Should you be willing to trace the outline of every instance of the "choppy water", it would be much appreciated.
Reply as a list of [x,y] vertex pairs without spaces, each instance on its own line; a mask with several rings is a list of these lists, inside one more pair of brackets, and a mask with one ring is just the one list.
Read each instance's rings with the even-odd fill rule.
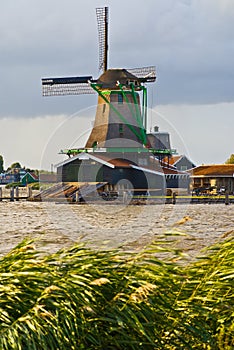
[[223,234],[230,234],[234,232],[234,205],[215,204],[171,205],[147,205],[139,206],[115,204],[113,203],[76,205],[48,203],[39,203],[22,201],[18,202],[10,202],[2,201],[0,205],[0,255],[5,254],[23,239],[28,238],[36,239],[36,244],[42,249],[49,252],[55,251],[63,247],[68,246],[80,240],[85,241],[90,245],[96,247],[112,247],[123,246],[127,249],[133,249],[138,250],[164,232],[175,231],[188,234],[179,244],[190,256],[195,255],[204,247],[209,245],[222,238]]

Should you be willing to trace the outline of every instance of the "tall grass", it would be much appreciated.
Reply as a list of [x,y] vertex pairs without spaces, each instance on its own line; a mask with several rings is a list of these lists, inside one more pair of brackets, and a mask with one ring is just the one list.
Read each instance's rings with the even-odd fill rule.
[[234,281],[234,239],[230,238],[211,248],[204,257],[189,264],[178,264],[175,259],[161,259],[156,256],[163,248],[156,242],[136,255],[117,250],[97,251],[89,249],[81,244],[46,256],[39,253],[33,246],[33,242],[24,241],[0,260],[0,349],[28,350],[63,349],[122,349],[215,349],[230,350],[234,348],[234,295],[233,291]]

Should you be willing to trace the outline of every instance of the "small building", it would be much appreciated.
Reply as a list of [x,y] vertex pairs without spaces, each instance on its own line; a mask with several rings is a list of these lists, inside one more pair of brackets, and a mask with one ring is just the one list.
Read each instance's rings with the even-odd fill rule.
[[234,193],[234,164],[216,164],[214,165],[202,165],[190,170],[191,178],[191,184],[192,190],[201,190],[207,191],[205,190],[216,189],[218,193],[221,189],[222,191],[226,190],[230,194]]
[[161,166],[158,160],[147,152],[136,152],[138,151],[125,154],[118,152],[110,153],[102,152],[81,153],[68,159],[57,165],[57,177],[58,182],[83,182],[94,183],[98,182],[103,183],[107,183],[107,186],[114,190],[132,190],[135,192],[143,194],[148,191],[153,192],[156,194],[165,194],[166,184],[164,174]]
[[26,172],[22,178],[21,177],[21,181],[22,185],[27,186],[27,185],[32,183],[39,182],[39,180],[38,176],[33,173],[29,172]]
[[169,189],[178,193],[182,191],[188,193],[190,192],[190,175],[188,172],[184,171],[177,170],[176,168],[172,166],[167,166],[169,167],[163,167],[163,171],[164,171],[167,189]]
[[186,171],[196,167],[196,165],[185,155],[173,155],[169,160],[169,164],[175,167],[177,170],[182,171]]
[[3,184],[7,184],[15,182],[21,182],[22,177],[25,175],[26,171],[23,169],[17,168],[13,168],[9,170],[9,171],[1,173],[0,176],[0,183]]

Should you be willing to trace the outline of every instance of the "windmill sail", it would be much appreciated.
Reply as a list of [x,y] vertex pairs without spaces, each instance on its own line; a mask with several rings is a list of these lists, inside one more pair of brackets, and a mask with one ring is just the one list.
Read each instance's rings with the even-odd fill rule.
[[108,7],[103,7],[105,8],[96,8],[96,12],[98,25],[98,29],[99,47],[99,70],[106,71],[107,69],[107,63],[108,43]]
[[147,66],[149,67],[145,67],[137,68],[127,69],[127,71],[134,75],[142,81],[140,82],[154,82],[156,79],[156,71],[155,66]]
[[82,77],[74,77],[52,78],[46,78],[42,79],[42,92],[43,96],[51,96],[72,95],[87,94],[91,94],[95,93],[91,86],[90,85],[90,81],[93,81],[91,76],[84,76]]

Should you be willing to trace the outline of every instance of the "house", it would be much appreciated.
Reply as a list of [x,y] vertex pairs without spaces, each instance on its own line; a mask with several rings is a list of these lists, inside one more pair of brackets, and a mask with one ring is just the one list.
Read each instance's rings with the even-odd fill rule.
[[166,166],[168,167],[163,167],[164,174],[166,182],[166,188],[176,192],[180,192],[181,191],[189,193],[190,191],[190,175],[188,172],[184,171],[177,170],[175,167],[171,166]]
[[7,184],[9,183],[14,182],[15,176],[14,178],[14,174],[6,173],[1,173],[0,176],[0,184]]
[[165,193],[166,184],[164,174],[161,166],[158,160],[148,152],[128,152],[124,153],[115,151],[109,153],[105,152],[98,151],[94,152],[85,152],[72,157],[57,165],[57,181],[62,183],[71,182],[106,183],[106,190],[132,190],[138,194],[144,194],[148,191],[152,192],[157,195]]
[[57,165],[57,181],[62,183],[75,182],[101,183],[106,184],[104,190],[108,190],[113,189],[118,190],[133,190],[137,193],[144,193],[147,191],[152,195],[156,195],[165,194],[166,188],[189,191],[190,181],[190,173],[177,170],[174,166],[163,165],[158,159],[148,152],[136,152],[125,154],[114,154],[103,152],[88,152],[86,153],[81,153],[68,159]]
[[193,190],[204,190],[204,191],[215,188],[218,192],[224,190],[231,194],[234,193],[234,164],[216,164],[214,165],[202,165],[194,168],[189,171],[191,175],[191,186]]
[[25,186],[26,186],[31,183],[39,182],[39,180],[38,176],[31,172],[26,172],[21,179],[21,183]]
[[185,155],[173,155],[169,160],[169,164],[173,166],[178,170],[181,171],[186,171],[190,169],[194,168],[197,166]]
[[13,168],[8,171],[9,172],[5,172],[1,174],[0,175],[0,183],[5,184],[16,182],[20,182],[23,176],[25,175],[26,171],[23,169],[17,168]]

